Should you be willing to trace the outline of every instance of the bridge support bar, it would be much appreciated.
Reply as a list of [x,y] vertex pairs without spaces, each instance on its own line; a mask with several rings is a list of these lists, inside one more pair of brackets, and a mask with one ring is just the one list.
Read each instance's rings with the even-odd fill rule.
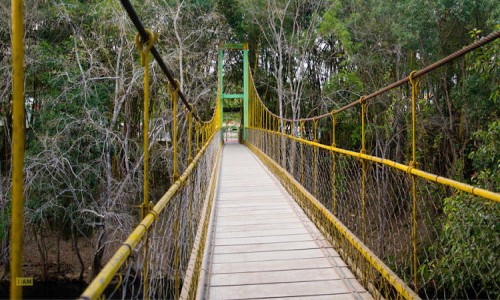
[[24,163],[25,141],[24,82],[24,0],[12,0],[12,46],[13,102],[12,112],[13,122],[12,161],[12,216],[11,239],[11,262],[10,299],[22,299],[22,286],[17,284],[17,279],[22,277],[23,255],[24,219],[23,209],[24,207]]

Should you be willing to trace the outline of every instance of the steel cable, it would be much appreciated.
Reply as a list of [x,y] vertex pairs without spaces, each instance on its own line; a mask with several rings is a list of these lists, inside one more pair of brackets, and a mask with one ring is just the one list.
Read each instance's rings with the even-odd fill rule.
[[[174,89],[179,89],[178,94],[180,98],[189,111],[193,114],[194,119],[199,122],[203,122],[196,112],[194,108],[191,104],[187,99],[182,91],[178,85],[173,74],[168,68],[160,55],[154,45],[153,45],[150,50],[151,53],[161,69]],[[143,41],[148,41],[149,37],[148,33],[143,25],[129,0],[120,0],[129,17],[138,31]]]

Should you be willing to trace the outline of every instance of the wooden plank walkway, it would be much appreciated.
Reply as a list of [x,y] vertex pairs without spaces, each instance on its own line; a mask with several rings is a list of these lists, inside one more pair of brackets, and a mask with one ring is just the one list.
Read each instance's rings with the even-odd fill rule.
[[298,297],[302,299],[371,299],[371,297],[356,280],[345,264],[278,181],[246,147],[238,144],[226,144],[223,151],[219,188],[215,205],[214,233],[211,248],[208,280],[203,298],[214,299],[236,299],[281,298]]

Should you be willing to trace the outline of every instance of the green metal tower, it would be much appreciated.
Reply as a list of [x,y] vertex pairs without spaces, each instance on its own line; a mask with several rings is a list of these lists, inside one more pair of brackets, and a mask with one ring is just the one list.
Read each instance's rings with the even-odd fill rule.
[[[248,62],[248,43],[244,42],[246,43],[240,44],[226,44],[222,43],[219,45],[218,66],[218,76],[220,96],[221,106],[220,104],[221,114],[221,124],[224,120],[224,99],[243,99],[243,139],[246,140],[247,136],[248,120],[248,103],[249,77]],[[225,94],[223,80],[224,82],[224,76],[223,59],[225,50],[241,50],[243,53],[243,94]]]

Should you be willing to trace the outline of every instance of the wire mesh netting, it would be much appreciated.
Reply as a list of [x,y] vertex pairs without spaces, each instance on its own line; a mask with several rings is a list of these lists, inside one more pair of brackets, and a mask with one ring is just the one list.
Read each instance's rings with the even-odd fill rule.
[[[188,270],[196,240],[204,242],[204,238],[196,235],[205,234],[213,195],[215,186],[211,180],[220,150],[220,134],[216,132],[202,156],[187,177],[184,183],[170,199],[149,230],[149,236],[147,240],[143,239],[133,251],[115,278],[115,283],[110,284],[110,291],[116,286],[115,290],[108,293],[107,297],[111,298],[134,299],[148,298],[153,299],[179,299],[183,285],[190,285],[189,294],[193,295],[196,291],[197,281],[202,251],[197,251],[193,268]],[[146,264],[147,268],[147,281],[144,281],[143,271]],[[146,263],[144,259],[146,245],[148,250]],[[197,249],[204,247],[198,244]],[[143,295],[146,289],[148,295]]]
[[[473,186],[452,180],[437,158],[432,157],[433,149],[440,145],[425,145],[430,137],[418,135],[428,124],[419,119],[412,128],[412,101],[418,93],[416,86],[405,85],[374,97],[368,102],[361,101],[347,109],[312,118],[293,120],[282,118],[272,113],[259,98],[251,78],[250,113],[249,146],[280,179],[282,183],[335,247],[363,284],[374,296],[386,298],[481,298],[498,299],[500,295],[500,270],[498,262],[500,207],[497,192],[484,189],[472,179]],[[479,198],[478,189],[484,196]],[[428,96],[421,101],[430,101]],[[410,96],[412,89],[417,92]]]
[[[281,148],[282,136],[274,132],[252,128],[249,132],[249,143],[255,145],[278,165],[282,167],[302,186],[326,209],[407,285],[426,298],[457,298],[462,296],[496,298],[499,292],[497,265],[491,263],[499,260],[481,254],[492,256],[487,247],[498,246],[498,235],[494,235],[498,224],[499,204],[464,194],[423,179],[416,179],[417,199],[417,289],[414,282],[412,234],[413,216],[411,193],[412,181],[410,174],[379,163],[371,162],[288,138]],[[340,252],[362,281],[377,295],[390,298],[399,298],[399,292],[381,274],[358,248],[324,217],[322,211],[312,207],[299,191],[293,192],[297,188],[289,185],[289,189],[311,218],[322,228],[325,235],[331,237],[334,244],[341,248]],[[464,215],[463,207],[470,207],[481,212],[483,219],[474,219],[472,212]],[[453,247],[457,244],[465,244],[474,251],[470,253],[457,252]],[[470,239],[473,231],[485,231],[479,239]],[[365,187],[363,193],[363,163],[365,171]]]

